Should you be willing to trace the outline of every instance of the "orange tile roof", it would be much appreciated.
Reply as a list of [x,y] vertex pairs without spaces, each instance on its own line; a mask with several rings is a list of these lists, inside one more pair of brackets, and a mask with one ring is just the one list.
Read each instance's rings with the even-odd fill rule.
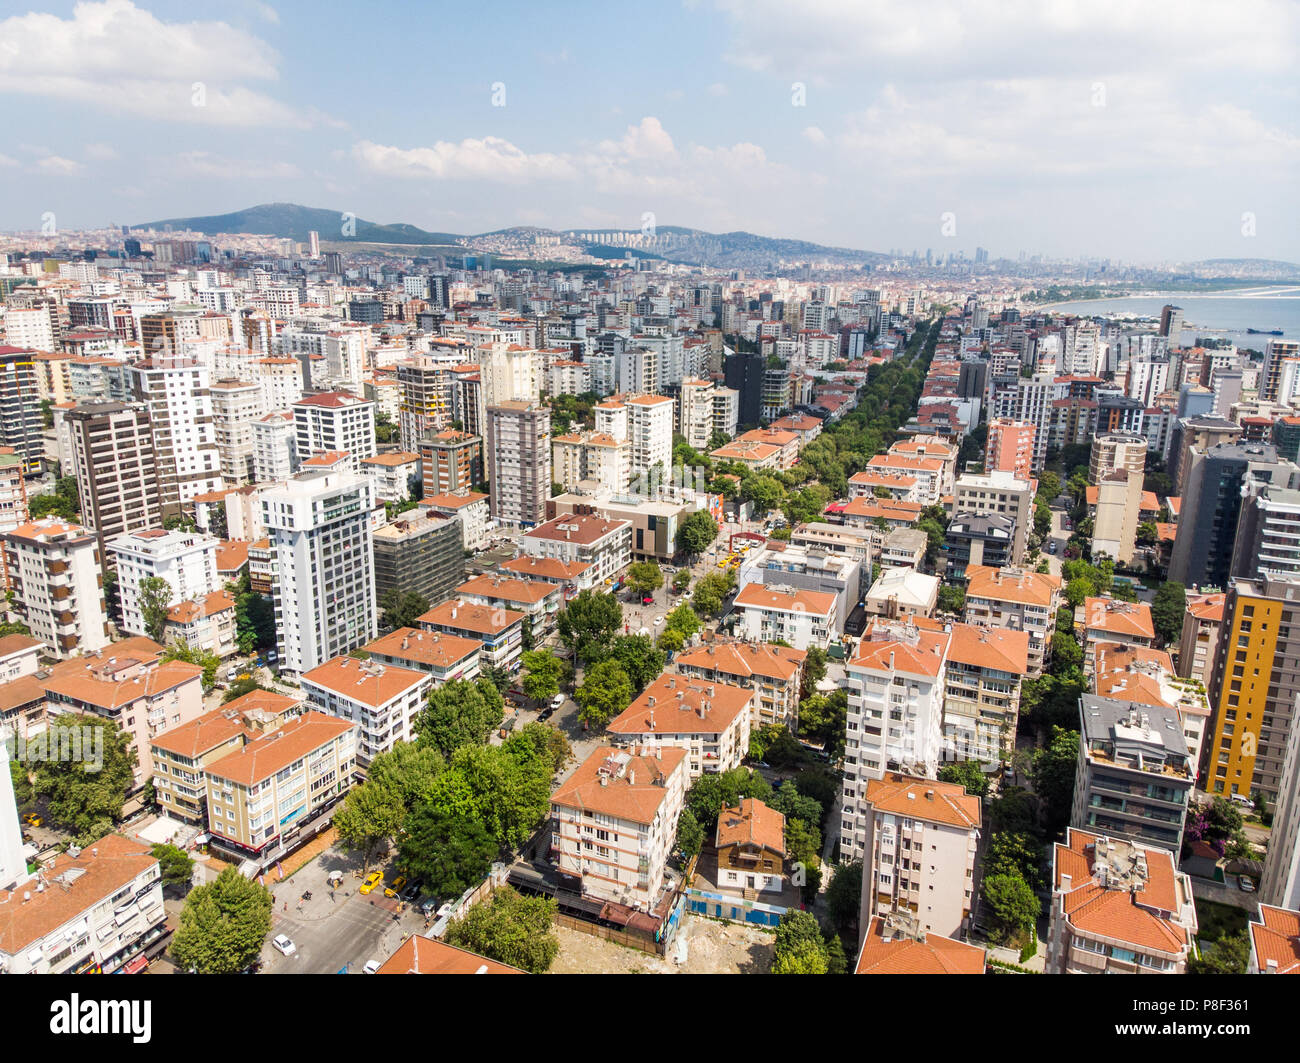
[[677,657],[677,665],[697,667],[746,678],[756,675],[786,681],[794,678],[807,656],[807,651],[765,643],[715,643],[680,652]]
[[1084,603],[1084,615],[1087,632],[1098,631],[1139,637],[1154,638],[1154,627],[1150,607],[1143,602],[1128,602],[1102,597],[1087,597]]
[[481,574],[458,586],[454,592],[459,595],[474,595],[496,600],[508,601],[533,605],[541,602],[548,597],[559,593],[555,584],[524,579],[515,579],[485,574]]
[[988,628],[955,622],[952,627],[947,656],[949,660],[1021,675],[1028,673],[1029,632],[999,628]]
[[390,665],[378,665],[377,669],[362,667],[368,663],[346,656],[338,656],[301,675],[304,686],[310,683],[333,692],[354,701],[376,707],[384,705],[401,696],[414,687],[429,681],[427,673]]
[[[917,630],[916,643],[899,638],[889,637],[887,626],[874,625],[859,644],[858,656],[851,661],[852,666],[875,671],[898,671],[931,678],[937,677],[945,660],[949,636],[947,632],[928,630],[922,625],[913,625]],[[871,638],[872,632],[880,632],[879,637]]]
[[361,648],[374,655],[383,655],[439,668],[447,668],[481,651],[484,646],[481,641],[450,634],[403,627],[371,642]]
[[178,603],[168,609],[167,619],[173,623],[187,624],[201,617],[205,617],[235,609],[235,598],[224,589],[207,594],[202,600],[190,600]]
[[569,514],[554,518],[528,531],[525,535],[526,539],[569,542],[579,545],[591,545],[610,534],[631,526],[630,522],[625,520],[608,520],[592,514]]
[[901,521],[912,523],[918,520],[924,507],[921,503],[888,499],[879,499],[868,496],[862,496],[850,500],[841,512],[846,516],[864,517],[870,519],[881,517],[887,520]]
[[780,591],[755,582],[744,586],[734,600],[734,606],[752,607],[790,612],[804,612],[819,617],[830,617],[835,605],[835,595],[831,593],[801,590],[790,592]]
[[428,975],[457,974],[465,975],[480,974],[525,974],[526,972],[431,938],[413,934],[382,964],[376,974],[424,974]]
[[784,431],[773,428],[763,429],[759,428],[746,432],[738,436],[738,440],[765,444],[779,447],[783,447],[799,442],[799,433],[792,431]]
[[877,915],[872,920],[857,960],[854,973],[898,975],[917,974],[982,974],[985,970],[985,954],[983,949],[933,933],[927,933],[923,942],[910,937],[896,937],[886,943],[884,939],[884,919]]
[[361,459],[360,464],[393,467],[420,461],[419,454],[399,451],[377,455]]
[[358,726],[354,723],[318,711],[308,711],[288,722],[280,728],[249,743],[241,750],[219,759],[205,768],[207,774],[251,786],[274,775],[281,770]]
[[1256,963],[1261,973],[1268,973],[1270,959],[1276,963],[1275,974],[1300,974],[1300,912],[1267,905],[1260,903],[1259,908],[1259,920],[1249,923]]
[[46,689],[73,701],[105,709],[116,709],[144,698],[152,697],[191,682],[198,682],[203,670],[201,666],[178,661],[167,661],[145,669],[139,676],[121,680],[97,677],[84,663],[88,658],[74,658],[69,664],[76,664],[79,668],[62,671],[57,669],[46,682]]
[[650,683],[636,699],[606,726],[611,734],[632,735],[652,732],[674,734],[719,734],[725,731],[744,713],[748,712],[754,694],[747,689],[718,682],[665,673]]
[[715,845],[719,848],[729,845],[754,845],[785,856],[785,816],[757,799],[745,798],[735,807],[724,806],[719,816],[716,830]]
[[453,599],[442,603],[417,618],[417,622],[426,629],[437,626],[480,634],[495,635],[501,633],[517,622],[522,622],[526,614],[498,606],[472,604],[459,599]]
[[1050,607],[1052,596],[1060,592],[1062,581],[1059,577],[1027,570],[1003,569],[980,565],[968,565],[966,569],[966,598],[984,598],[1046,608]]
[[1200,595],[1187,595],[1187,609],[1200,620],[1209,621],[1223,621],[1225,612],[1226,593],[1220,592]]
[[0,638],[0,658],[34,648],[40,647],[44,645],[41,641],[30,636],[19,634],[12,634]]
[[857,472],[847,482],[855,484],[901,487],[913,487],[919,482],[916,477],[880,470],[878,467]]
[[588,563],[566,562],[551,558],[540,558],[524,555],[501,563],[499,567],[503,570],[558,581],[574,580],[592,566]]
[[194,759],[240,735],[252,734],[238,711],[231,711],[227,705],[208,712],[197,718],[154,736],[150,741],[151,747]]
[[215,555],[216,568],[219,573],[233,573],[244,567],[247,563],[250,544],[246,541],[236,540],[227,540],[219,542]]
[[868,779],[865,799],[874,811],[903,816],[965,829],[978,829],[981,824],[980,798],[967,793],[963,785],[913,777],[891,772],[880,779]]
[[442,493],[428,496],[423,499],[423,505],[431,508],[440,509],[457,510],[488,498],[488,494],[471,491],[465,491],[458,493]]
[[941,458],[913,457],[902,454],[875,454],[868,462],[868,467],[885,468],[897,468],[936,473],[943,469],[944,463]]
[[780,452],[780,447],[772,444],[743,440],[734,440],[710,452],[710,457],[723,461],[733,460],[744,461],[763,461]]
[[[148,845],[117,834],[111,834],[83,848],[75,859],[64,853],[57,854],[44,874],[47,882],[59,884],[38,892],[29,883],[7,892],[0,890],[0,952],[16,955],[109,898],[157,862]],[[80,871],[79,875],[59,879],[68,871]]]
[[[655,780],[660,773],[669,778],[675,770],[683,770],[687,751],[674,747],[658,747],[655,756],[641,756],[609,746],[599,746],[551,796],[551,803],[562,807],[587,810],[637,824],[652,824],[668,792],[666,786],[656,785]],[[607,776],[607,784],[601,785],[602,770],[607,762],[622,755],[629,756],[626,771],[620,776]]]

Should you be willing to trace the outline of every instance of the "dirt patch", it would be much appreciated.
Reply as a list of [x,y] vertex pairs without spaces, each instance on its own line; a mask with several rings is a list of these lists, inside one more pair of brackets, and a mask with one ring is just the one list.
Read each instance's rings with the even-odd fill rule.
[[287,875],[291,877],[331,846],[337,841],[337,830],[331,826],[285,860]]
[[773,934],[754,927],[724,923],[695,916],[687,916],[678,936],[686,941],[687,962],[679,966],[674,960],[677,953],[677,941],[669,948],[669,957],[662,957],[619,945],[567,927],[557,927],[555,933],[560,942],[560,950],[550,973],[668,974],[673,973],[715,974],[720,973],[767,973],[771,966]]

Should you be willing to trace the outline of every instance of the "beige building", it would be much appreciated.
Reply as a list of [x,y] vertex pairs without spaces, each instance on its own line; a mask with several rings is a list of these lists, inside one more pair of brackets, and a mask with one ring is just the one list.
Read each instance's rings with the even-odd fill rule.
[[1092,442],[1089,465],[1089,481],[1094,484],[1100,483],[1102,478],[1118,470],[1126,470],[1135,474],[1140,481],[1144,473],[1149,441],[1143,436],[1127,433],[1109,433],[1095,436]]
[[1053,845],[1052,894],[1045,965],[1047,973],[1160,973],[1183,974],[1196,937],[1197,921],[1189,876],[1178,871],[1170,852],[1071,828],[1067,829],[1065,842]]
[[539,643],[554,630],[562,602],[562,595],[559,586],[543,580],[521,579],[483,573],[456,587],[455,595],[470,603],[491,606],[500,606],[525,614],[531,627],[532,638]]
[[1022,679],[1027,675],[1029,637],[1027,632],[952,623],[948,650],[943,711],[943,729],[946,754],[949,759],[977,760],[987,764],[1010,761],[1015,742]]
[[545,520],[545,500],[550,497],[551,474],[550,421],[549,409],[532,403],[513,400],[486,406],[486,445],[491,513],[496,520],[507,526],[530,526]]
[[518,668],[522,650],[524,613],[499,606],[484,605],[458,598],[454,598],[440,604],[417,618],[417,623],[426,631],[444,633],[478,641],[482,643],[481,658],[482,665],[514,671]]
[[769,643],[722,642],[716,639],[707,645],[681,651],[674,660],[678,669],[685,676],[724,683],[750,690],[754,696],[751,702],[751,729],[769,725],[786,726],[793,735],[798,729],[798,712],[806,651]]
[[1097,483],[1097,498],[1093,511],[1094,523],[1092,541],[1092,551],[1094,559],[1104,554],[1121,565],[1127,566],[1133,562],[1143,497],[1143,474],[1126,469],[1117,469],[1103,474]]
[[913,914],[919,929],[952,938],[962,937],[969,928],[976,885],[976,861],[981,833],[980,798],[969,795],[961,785],[892,773],[867,782],[863,800],[867,838],[863,858],[863,886],[860,925],[869,926],[872,919],[898,910]]
[[1149,647],[1154,645],[1154,626],[1150,606],[1141,602],[1127,602],[1105,597],[1088,597],[1076,617],[1076,629],[1082,629],[1084,634],[1083,642],[1085,671],[1091,675],[1096,643],[1110,642],[1133,646]]
[[1019,568],[995,568],[970,564],[966,569],[965,622],[976,625],[1025,631],[1029,635],[1028,674],[1034,677],[1042,673],[1055,629],[1057,613],[1060,607],[1062,583],[1060,577]]
[[238,854],[263,858],[285,850],[304,825],[341,800],[351,787],[358,760],[358,724],[310,710],[284,724],[279,729],[248,742],[243,748],[211,763],[205,769],[208,828],[215,844]]
[[1221,592],[1200,594],[1188,592],[1186,599],[1186,608],[1176,662],[1177,672],[1181,677],[1198,679],[1208,690],[1210,684],[1224,619],[1226,594]]
[[1033,495],[1031,483],[1008,472],[996,471],[980,474],[964,474],[955,482],[953,514],[1003,514],[1015,520],[1016,524],[1012,555],[1012,564],[1018,564],[1023,560],[1029,531],[1033,522]]
[[355,754],[359,765],[368,766],[377,755],[391,751],[396,742],[413,740],[412,722],[424,706],[433,684],[432,676],[424,672],[341,655],[302,674],[302,686],[312,707],[339,719],[360,725]]
[[568,879],[582,896],[610,901],[657,914],[671,896],[665,886],[665,870],[673,845],[688,783],[687,754],[683,749],[658,747],[652,754],[600,745],[551,796],[552,824],[551,857],[563,879]]
[[68,658],[97,651],[109,643],[101,569],[101,545],[92,530],[51,517],[18,526],[4,536],[5,565],[14,610],[36,638],[40,639],[55,657]]
[[526,533],[519,541],[522,552],[532,557],[545,558],[571,563],[587,564],[593,583],[615,579],[631,562],[632,524],[625,520],[607,520],[595,515],[570,514],[549,520]]
[[751,583],[743,586],[733,601],[733,611],[737,617],[735,631],[740,638],[754,642],[786,641],[797,649],[806,650],[813,645],[825,648],[842,627],[843,619],[838,615],[836,594],[798,589],[786,586]]

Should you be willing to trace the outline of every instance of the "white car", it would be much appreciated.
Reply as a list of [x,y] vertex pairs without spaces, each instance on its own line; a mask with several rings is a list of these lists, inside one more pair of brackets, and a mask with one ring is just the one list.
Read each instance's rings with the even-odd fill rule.
[[653,622],[654,626],[658,626],[664,623],[664,615],[659,616],[655,617]]
[[564,693],[558,693],[550,700],[550,708],[554,710],[562,707],[566,699]]
[[285,956],[290,956],[296,953],[296,947],[290,938],[283,934],[279,934],[272,941],[272,946],[278,951]]
[[381,965],[379,960],[369,960],[364,966],[363,973],[368,974],[377,974]]

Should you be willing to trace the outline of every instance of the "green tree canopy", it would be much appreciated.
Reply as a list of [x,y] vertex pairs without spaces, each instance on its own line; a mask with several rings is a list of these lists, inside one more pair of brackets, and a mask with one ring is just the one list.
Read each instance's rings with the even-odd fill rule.
[[1155,594],[1151,607],[1153,625],[1157,635],[1165,645],[1174,645],[1180,641],[1186,604],[1185,586],[1181,583],[1173,580],[1163,583]]
[[863,863],[859,860],[837,866],[826,892],[827,913],[837,931],[843,933],[857,926],[859,920],[863,877]]
[[663,672],[665,661],[664,652],[656,646],[650,635],[618,635],[612,641],[609,659],[621,665],[636,692],[642,690]]
[[985,877],[1003,875],[1023,878],[1035,891],[1043,886],[1042,859],[1042,848],[1031,833],[1017,831],[994,831],[984,858],[983,873]]
[[828,969],[828,953],[822,933],[815,917],[807,911],[788,910],[777,927],[774,943],[773,974],[826,974]]
[[333,824],[341,841],[348,847],[362,852],[364,871],[368,873],[372,859],[397,833],[401,827],[406,811],[398,794],[371,780],[352,790],[333,816]]
[[1246,974],[1249,964],[1251,949],[1248,933],[1244,930],[1235,934],[1222,936],[1198,957],[1189,957],[1187,965],[1187,973],[1199,975],[1210,974]]
[[484,879],[499,850],[496,841],[476,818],[450,815],[426,804],[407,818],[399,848],[402,865],[409,874],[422,881],[436,897],[457,897]]
[[522,685],[524,693],[530,698],[536,701],[547,701],[559,692],[561,683],[566,677],[567,668],[564,662],[547,652],[539,650],[524,652],[521,659],[524,670]]
[[701,775],[692,785],[686,796],[685,807],[689,808],[706,831],[714,830],[723,806],[735,807],[742,798],[756,798],[766,803],[772,796],[771,787],[761,775],[751,769],[739,767],[723,773]]
[[382,610],[384,625],[391,630],[416,626],[418,618],[430,609],[430,604],[427,598],[415,591],[404,591],[392,586],[382,596],[379,603]]
[[680,552],[693,557],[702,554],[715,541],[719,527],[706,510],[697,510],[685,518],[678,526],[675,548]]
[[163,885],[183,889],[188,888],[192,880],[193,868],[193,861],[185,851],[174,845],[164,843],[154,845],[151,850],[151,855],[159,861]]
[[1069,820],[1079,753],[1079,732],[1054,727],[1049,745],[1035,753],[1032,772],[1035,789],[1043,803],[1046,821],[1051,832],[1059,834]]
[[564,644],[575,652],[576,657],[585,664],[591,664],[603,658],[607,653],[612,640],[622,626],[622,607],[613,595],[587,589],[576,595],[558,615],[558,631]]
[[[108,833],[120,817],[127,791],[133,784],[137,756],[129,734],[110,719],[68,712],[59,714],[49,721],[45,732],[32,738],[27,747],[28,760],[22,765],[30,774],[32,796],[46,798],[47,817],[56,825],[81,838]],[[65,751],[71,754],[68,760],[62,758]]]
[[473,905],[462,919],[452,921],[447,928],[447,943],[534,974],[545,973],[551,966],[560,947],[552,930],[557,909],[556,901],[542,897],[526,897],[507,886],[496,890],[490,899]]
[[446,768],[446,761],[442,754],[434,747],[413,742],[397,742],[390,751],[376,755],[368,768],[368,781],[385,791],[396,796],[407,814],[428,800],[437,778]]
[[982,798],[988,793],[989,785],[988,778],[981,769],[978,762],[968,760],[944,764],[939,770],[938,775],[939,780],[962,785],[968,793]]
[[474,680],[453,680],[431,691],[426,706],[414,719],[413,728],[420,744],[431,746],[448,757],[460,746],[484,744],[491,732],[500,725],[504,715],[504,700],[496,685],[488,678],[480,677]]
[[676,840],[677,848],[687,860],[701,851],[705,837],[704,828],[690,808],[684,808],[679,816]]
[[991,922],[991,938],[1000,943],[1010,942],[1022,934],[1033,935],[1041,905],[1031,886],[1018,875],[997,874],[984,877],[981,893]]
[[602,727],[630,704],[635,694],[632,682],[625,669],[617,660],[602,660],[588,669],[574,696],[580,707],[579,719],[590,726]]
[[138,602],[146,635],[155,642],[162,644],[169,608],[174,593],[170,583],[162,577],[151,576],[140,578]]
[[625,576],[625,582],[629,589],[639,596],[649,594],[663,586],[664,580],[663,572],[655,562],[635,562],[628,566]]
[[700,619],[688,603],[682,602],[666,616],[665,627],[670,630],[678,631],[684,639],[689,638],[698,632],[701,627]]
[[245,878],[232,866],[227,866],[215,881],[195,887],[186,899],[170,949],[171,955],[182,969],[194,970],[201,974],[234,974],[244,969],[257,959],[272,925],[273,895],[261,884]]
[[201,683],[205,693],[210,692],[215,686],[217,672],[221,664],[221,658],[210,651],[190,646],[183,641],[178,641],[166,647],[159,658],[164,661],[177,660],[203,667]]

